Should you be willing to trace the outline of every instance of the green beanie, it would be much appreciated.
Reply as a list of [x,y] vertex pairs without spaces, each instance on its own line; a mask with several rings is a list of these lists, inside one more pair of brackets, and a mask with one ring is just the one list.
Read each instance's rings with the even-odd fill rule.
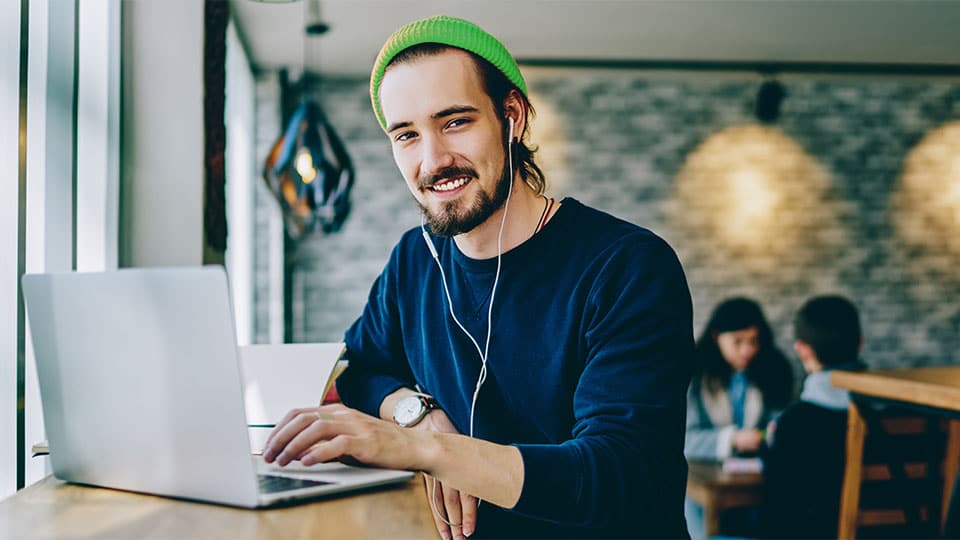
[[378,93],[387,67],[393,58],[404,50],[413,46],[426,43],[437,43],[459,48],[475,54],[485,59],[498,69],[526,96],[527,92],[525,83],[515,60],[502,43],[478,26],[468,21],[450,16],[439,15],[405,25],[390,36],[382,48],[374,64],[370,81],[370,95],[373,108],[382,128],[386,130],[386,120],[382,111]]

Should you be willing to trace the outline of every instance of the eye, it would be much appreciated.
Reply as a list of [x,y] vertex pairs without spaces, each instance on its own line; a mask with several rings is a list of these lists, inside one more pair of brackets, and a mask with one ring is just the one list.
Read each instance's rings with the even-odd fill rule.
[[401,132],[394,137],[394,142],[404,142],[408,141],[412,139],[416,136],[416,133],[411,131],[404,131],[406,132]]
[[471,120],[468,118],[462,117],[453,119],[447,123],[446,128],[454,128],[462,126],[468,124]]

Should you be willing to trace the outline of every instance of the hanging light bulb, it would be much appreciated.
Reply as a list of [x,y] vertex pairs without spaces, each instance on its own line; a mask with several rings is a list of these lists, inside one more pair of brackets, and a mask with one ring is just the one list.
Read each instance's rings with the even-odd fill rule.
[[284,133],[278,138],[266,160],[263,175],[268,186],[281,204],[290,238],[298,238],[318,227],[327,233],[340,230],[351,208],[349,196],[354,180],[354,171],[351,159],[339,137],[317,104],[305,100],[296,109]]
[[317,171],[314,165],[312,156],[308,148],[301,148],[297,154],[295,167],[302,179],[304,183],[308,184],[312,182],[317,175]]
[[[354,180],[354,171],[350,157],[344,145],[320,107],[309,99],[310,93],[306,85],[309,81],[306,48],[308,41],[304,39],[304,74],[302,92],[303,100],[293,113],[286,128],[273,146],[264,165],[263,178],[279,202],[285,218],[287,232],[293,240],[320,227],[325,233],[336,232],[341,228],[351,209],[350,193]],[[322,35],[330,27],[321,20],[318,1],[309,0],[304,4],[309,11],[305,20],[313,21],[305,28],[307,36]]]
[[773,78],[769,78],[762,83],[758,91],[755,106],[755,115],[762,123],[771,124],[775,123],[780,114],[781,109],[781,105],[787,94],[786,88],[780,82]]

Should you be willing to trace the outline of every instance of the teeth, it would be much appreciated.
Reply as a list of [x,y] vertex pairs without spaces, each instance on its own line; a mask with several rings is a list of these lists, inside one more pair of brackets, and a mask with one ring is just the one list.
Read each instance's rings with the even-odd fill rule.
[[462,177],[458,179],[450,182],[448,182],[432,186],[432,189],[436,191],[448,191],[456,189],[462,186],[468,182],[467,178]]

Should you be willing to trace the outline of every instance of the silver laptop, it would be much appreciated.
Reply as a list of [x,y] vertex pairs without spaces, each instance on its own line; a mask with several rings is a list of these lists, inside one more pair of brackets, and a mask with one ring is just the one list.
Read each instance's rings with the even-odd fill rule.
[[[251,454],[244,409],[243,388],[226,275],[221,267],[171,269],[130,269],[101,273],[32,274],[24,276],[22,282],[37,363],[43,412],[54,476],[69,482],[245,507],[259,507],[409,480],[411,472],[352,467],[333,462],[314,467],[292,466],[280,469]],[[318,398],[326,383],[318,380]]]

